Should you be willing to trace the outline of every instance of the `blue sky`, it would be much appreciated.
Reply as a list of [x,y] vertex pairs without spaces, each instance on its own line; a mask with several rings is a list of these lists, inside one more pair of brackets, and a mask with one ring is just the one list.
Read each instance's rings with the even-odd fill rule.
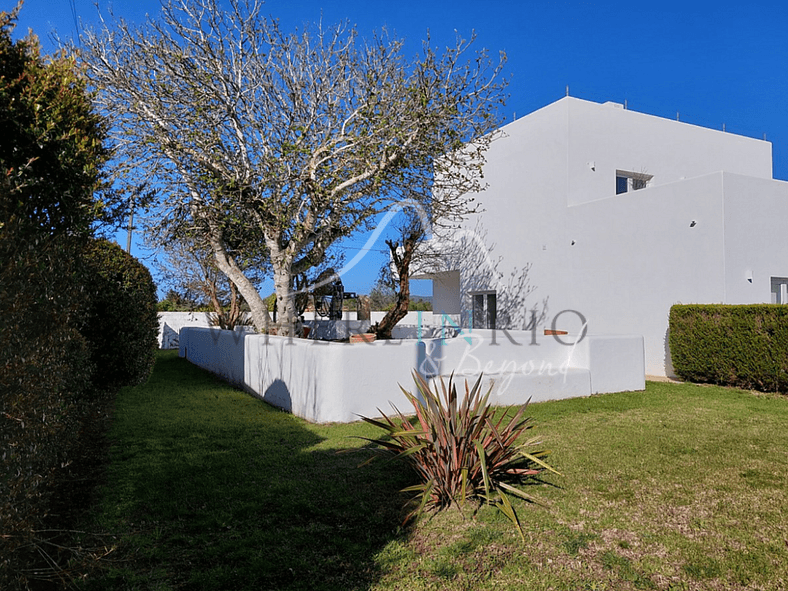
[[[433,0],[386,2],[347,0],[268,0],[263,10],[279,19],[285,31],[322,18],[325,24],[348,19],[365,36],[384,26],[406,40],[406,51],[415,55],[429,30],[433,45],[443,47],[452,42],[456,31],[465,36],[477,32],[477,48],[506,52],[510,95],[504,114],[511,121],[565,96],[567,85],[572,96],[599,102],[625,102],[633,110],[683,121],[743,135],[768,139],[773,145],[774,177],[788,181],[788,3],[784,0],[649,2],[594,1],[500,0]],[[63,38],[75,35],[78,21],[96,22],[95,0],[26,0],[19,19],[18,36],[32,27],[48,53],[56,48],[48,35],[54,28]],[[367,293],[375,281],[377,271],[387,256],[375,251],[343,278],[347,290]],[[111,6],[115,14],[136,22],[158,12],[159,0],[98,0],[102,11]],[[365,240],[349,240],[348,258],[352,258]],[[414,285],[414,291],[423,294],[429,285]],[[3,1],[3,9],[9,10],[15,2]],[[125,248],[125,233],[117,238]],[[142,257],[146,254],[136,248],[132,251]]]

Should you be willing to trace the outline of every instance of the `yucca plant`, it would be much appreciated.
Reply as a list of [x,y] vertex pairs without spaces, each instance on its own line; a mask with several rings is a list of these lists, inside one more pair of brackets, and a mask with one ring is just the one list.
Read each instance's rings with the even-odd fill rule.
[[535,477],[544,471],[560,474],[543,460],[549,451],[531,449],[538,444],[535,438],[523,440],[524,433],[532,427],[531,419],[524,416],[528,401],[512,414],[502,412],[497,420],[489,402],[492,386],[485,394],[481,390],[481,375],[472,387],[465,381],[465,396],[459,401],[452,375],[447,384],[442,378],[433,390],[424,377],[414,371],[414,378],[418,396],[400,387],[415,410],[415,421],[394,406],[395,415],[388,416],[381,412],[381,420],[362,417],[364,421],[384,429],[387,433],[381,438],[368,440],[401,457],[408,459],[420,477],[421,483],[407,488],[402,492],[416,492],[416,507],[405,519],[417,518],[426,510],[440,510],[455,505],[461,508],[467,500],[480,500],[497,506],[513,523],[522,537],[523,533],[518,518],[507,493],[532,502],[536,500],[514,485],[537,482]]

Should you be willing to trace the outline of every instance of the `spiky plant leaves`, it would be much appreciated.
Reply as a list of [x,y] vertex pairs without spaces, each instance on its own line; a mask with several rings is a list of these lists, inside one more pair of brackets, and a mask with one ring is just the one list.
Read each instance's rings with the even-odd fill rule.
[[562,475],[560,473],[534,455],[526,452],[521,452],[522,456],[532,461],[541,466],[545,469],[558,475]]
[[522,541],[525,542],[525,537],[516,512],[510,502],[506,494],[502,491],[500,491],[500,500],[497,506],[502,513],[514,524],[521,537]]
[[484,486],[485,496],[490,503],[490,494],[491,484],[485,456],[485,452],[484,447],[481,442],[476,442],[475,445],[477,452]]
[[415,419],[411,419],[395,407],[392,417],[379,411],[382,419],[360,418],[386,431],[385,437],[367,440],[394,454],[394,458],[407,458],[421,482],[402,491],[416,493],[417,507],[406,516],[406,522],[429,510],[440,510],[455,505],[461,507],[469,500],[483,500],[496,506],[514,525],[524,540],[518,516],[506,492],[529,502],[535,502],[534,498],[517,488],[516,484],[539,483],[536,477],[545,471],[560,474],[546,462],[547,450],[533,449],[540,442],[535,438],[524,439],[525,433],[533,426],[530,418],[524,416],[528,402],[512,412],[495,413],[490,403],[491,388],[484,392],[481,387],[482,375],[472,386],[465,380],[464,396],[459,397],[451,375],[447,384],[442,378],[432,386],[421,374],[414,372],[415,394],[400,387],[414,411]]

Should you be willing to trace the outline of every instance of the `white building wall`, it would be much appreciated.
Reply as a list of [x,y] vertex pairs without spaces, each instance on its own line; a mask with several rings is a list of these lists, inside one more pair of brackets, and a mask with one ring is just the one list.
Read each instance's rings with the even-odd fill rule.
[[772,179],[772,164],[771,143],[628,110],[610,103],[601,104],[568,97],[551,105],[566,111],[569,149],[567,160],[568,187],[566,203],[572,205],[609,197],[615,194],[616,170],[654,175],[649,186],[657,186],[721,171],[767,179]]
[[725,263],[726,270],[725,283],[725,302],[731,304],[770,303],[770,277],[788,277],[788,238],[786,234],[786,223],[788,219],[788,183],[783,181],[756,179],[739,175],[724,173],[723,178],[724,187]]
[[669,308],[676,303],[723,303],[725,294],[724,279],[725,273],[722,204],[722,174],[717,174],[620,195],[601,201],[568,208],[565,262],[559,271],[568,279],[560,298],[567,307],[580,311],[588,320],[590,330],[596,334],[641,334],[645,337],[646,373],[652,375],[671,374],[666,353],[666,340]]
[[[495,142],[488,153],[484,176],[489,188],[477,196],[482,206],[481,223],[495,249],[492,256],[504,259],[499,269],[503,275],[531,263],[531,283],[537,287],[528,304],[548,298],[547,327],[562,310],[575,310],[586,318],[594,334],[642,334],[645,338],[647,374],[672,375],[666,341],[669,309],[675,303],[741,303],[770,302],[770,277],[788,277],[788,246],[782,238],[788,213],[788,184],[772,180],[771,143],[633,112],[607,103],[603,105],[567,97],[504,127],[505,138]],[[616,170],[654,175],[647,188],[616,195]],[[555,327],[575,332],[580,321],[578,314],[562,313]],[[469,220],[467,227],[474,227],[477,220]]]
[[[497,271],[504,282],[515,269],[521,269],[525,263],[533,263],[530,275],[531,285],[538,287],[525,304],[530,305],[558,292],[555,275],[550,271],[559,264],[557,245],[561,242],[557,235],[564,225],[565,196],[567,189],[568,122],[565,108],[558,104],[553,104],[502,127],[503,136],[492,143],[487,155],[484,180],[488,185],[486,190],[475,195],[484,210],[480,216],[473,216],[466,221],[465,228],[471,232],[480,229],[486,233],[487,247],[495,245],[489,257],[494,261],[501,259]],[[462,319],[467,319],[469,302],[467,297],[463,297]],[[500,285],[474,285],[476,289],[499,289]],[[480,219],[482,226],[477,228]]]

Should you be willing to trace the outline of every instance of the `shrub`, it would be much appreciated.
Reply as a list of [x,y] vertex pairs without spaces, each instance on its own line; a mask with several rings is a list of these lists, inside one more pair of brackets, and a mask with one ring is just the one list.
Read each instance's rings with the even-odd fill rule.
[[676,375],[687,381],[731,386],[764,391],[788,391],[788,306],[765,304],[753,305],[675,305],[671,308],[669,326],[669,343],[672,362]]
[[152,370],[157,343],[158,325],[156,287],[147,268],[117,245],[104,239],[92,241],[84,254],[87,298],[84,325],[81,331],[89,343],[92,361],[95,367],[94,383],[97,387],[112,389],[123,386],[144,383]]
[[167,312],[178,311],[176,304],[172,301],[168,299],[164,299],[157,303],[157,311],[162,312]]
[[[63,466],[67,465],[85,412],[81,403],[90,381],[90,364],[86,341],[69,323],[69,304],[76,289],[68,283],[70,259],[60,257],[72,254],[60,244],[54,246],[39,244],[34,258],[24,261],[19,258],[0,269],[0,301],[3,305],[3,314],[0,318],[0,589],[26,588],[24,569],[29,567],[39,542],[38,537],[48,513],[52,484]],[[0,244],[0,259],[6,249]]]
[[530,450],[538,442],[534,439],[520,440],[526,431],[532,428],[531,418],[523,418],[528,402],[511,415],[504,413],[496,420],[489,399],[491,389],[482,394],[480,377],[471,388],[465,381],[465,395],[460,402],[452,379],[446,384],[443,380],[432,390],[424,377],[414,372],[418,396],[402,389],[415,411],[416,419],[413,424],[395,407],[396,419],[383,414],[382,420],[361,417],[365,421],[387,431],[386,437],[370,440],[382,448],[409,460],[419,476],[421,484],[406,488],[402,492],[416,492],[417,507],[405,519],[416,518],[425,510],[440,510],[455,505],[461,506],[468,500],[481,500],[495,504],[512,522],[522,536],[518,517],[506,492],[529,501],[534,499],[513,485],[535,482],[534,478],[545,470],[559,474],[543,460],[550,453],[545,450]]
[[25,576],[29,575],[47,513],[52,482],[69,460],[85,413],[84,397],[89,388],[91,368],[87,344],[78,331],[77,309],[80,303],[79,254],[100,209],[93,195],[100,186],[100,169],[107,155],[102,145],[104,134],[101,120],[92,111],[90,97],[72,59],[61,55],[44,60],[34,35],[15,41],[12,36],[20,5],[9,13],[0,11],[0,141],[0,355],[0,589],[28,588]]

